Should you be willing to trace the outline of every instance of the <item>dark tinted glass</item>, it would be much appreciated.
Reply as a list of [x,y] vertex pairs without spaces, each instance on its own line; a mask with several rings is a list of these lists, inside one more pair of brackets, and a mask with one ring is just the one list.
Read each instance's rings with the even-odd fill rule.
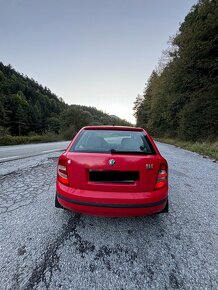
[[102,130],[83,130],[74,143],[70,150],[72,152],[85,152],[108,153],[122,153],[126,154],[130,153],[143,154],[156,154],[149,140],[143,131],[136,131]]

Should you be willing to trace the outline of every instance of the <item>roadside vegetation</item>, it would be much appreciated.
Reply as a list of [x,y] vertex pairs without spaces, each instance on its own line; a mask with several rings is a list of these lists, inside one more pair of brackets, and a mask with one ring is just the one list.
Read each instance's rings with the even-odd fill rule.
[[164,143],[170,144],[198,153],[204,156],[208,156],[218,161],[218,142],[197,142],[184,141],[176,139],[168,138],[157,138],[154,140]]
[[70,140],[80,128],[87,125],[130,125],[130,123],[115,116],[109,115],[93,107],[82,106],[78,105],[69,105],[65,103],[47,88],[39,84],[34,80],[15,71],[10,65],[6,66],[0,62],[0,145],[7,145],[37,142],[43,142],[61,140]]
[[200,0],[197,5],[194,5],[181,25],[178,32],[175,36],[170,38],[168,51],[164,51],[157,68],[152,73],[146,84],[143,95],[138,95],[134,104],[134,114],[136,118],[138,126],[144,127],[157,139],[173,144],[213,157],[217,159],[217,150],[218,138],[217,134],[218,122],[218,64],[217,60],[218,42],[217,36],[218,26],[217,16],[218,14],[218,1],[214,0]]
[[0,136],[0,145],[11,145],[24,144],[33,143],[50,142],[59,141],[63,140],[62,136],[57,134],[45,134],[47,135],[42,135],[24,136],[14,136],[8,135]]

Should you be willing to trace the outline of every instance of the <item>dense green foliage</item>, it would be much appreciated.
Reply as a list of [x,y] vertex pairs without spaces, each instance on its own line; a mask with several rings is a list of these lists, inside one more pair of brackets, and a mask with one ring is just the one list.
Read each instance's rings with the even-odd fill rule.
[[165,64],[161,63],[158,70],[152,72],[145,89],[143,96],[138,96],[134,104],[134,114],[137,120],[137,125],[143,126],[149,130],[154,136],[178,138],[182,140],[214,140],[217,138],[218,118],[218,19],[218,0],[201,0],[190,11],[181,25],[177,34],[171,41],[171,46],[165,55],[169,58]]
[[22,144],[35,143],[50,142],[54,141],[58,141],[62,140],[62,136],[60,135],[49,133],[48,134],[42,135],[23,136],[18,136],[4,135],[0,135],[0,145],[13,145]]
[[[97,108],[75,105],[68,105],[64,103],[62,99],[53,94],[49,89],[40,85],[34,80],[20,74],[13,69],[10,65],[5,67],[0,61],[0,137],[9,135],[16,136],[22,136],[47,135],[51,133],[56,135],[60,135],[64,138],[71,138],[82,126],[89,125],[108,125],[112,124],[121,125],[131,125],[126,121],[115,116],[111,116],[96,109]],[[16,139],[7,137],[5,140],[14,140]],[[19,138],[15,140],[23,140],[25,139]],[[24,140],[33,140],[34,138],[26,139]]]
[[71,132],[75,133],[82,127],[88,125],[114,125],[131,126],[131,124],[125,120],[120,119],[116,116],[109,115],[98,110],[94,107],[90,107],[78,105],[71,105],[65,110],[60,114],[62,133],[64,139],[69,138],[67,139],[71,138],[72,134]]

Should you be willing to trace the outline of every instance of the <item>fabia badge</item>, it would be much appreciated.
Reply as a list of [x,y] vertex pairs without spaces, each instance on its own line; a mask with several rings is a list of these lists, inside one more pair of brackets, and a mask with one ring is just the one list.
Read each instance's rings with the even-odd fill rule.
[[154,168],[154,164],[146,164],[146,170],[153,170]]
[[109,161],[109,165],[114,166],[116,162],[115,161],[114,159],[110,159]]

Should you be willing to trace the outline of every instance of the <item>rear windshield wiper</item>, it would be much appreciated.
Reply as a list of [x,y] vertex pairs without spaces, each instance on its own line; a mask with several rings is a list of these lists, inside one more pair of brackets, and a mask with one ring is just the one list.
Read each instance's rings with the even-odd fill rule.
[[110,150],[111,154],[139,154],[148,155],[152,153],[149,153],[141,151],[121,151],[114,149],[112,149]]
[[112,154],[115,153],[117,153],[117,150],[112,148],[110,151]]

